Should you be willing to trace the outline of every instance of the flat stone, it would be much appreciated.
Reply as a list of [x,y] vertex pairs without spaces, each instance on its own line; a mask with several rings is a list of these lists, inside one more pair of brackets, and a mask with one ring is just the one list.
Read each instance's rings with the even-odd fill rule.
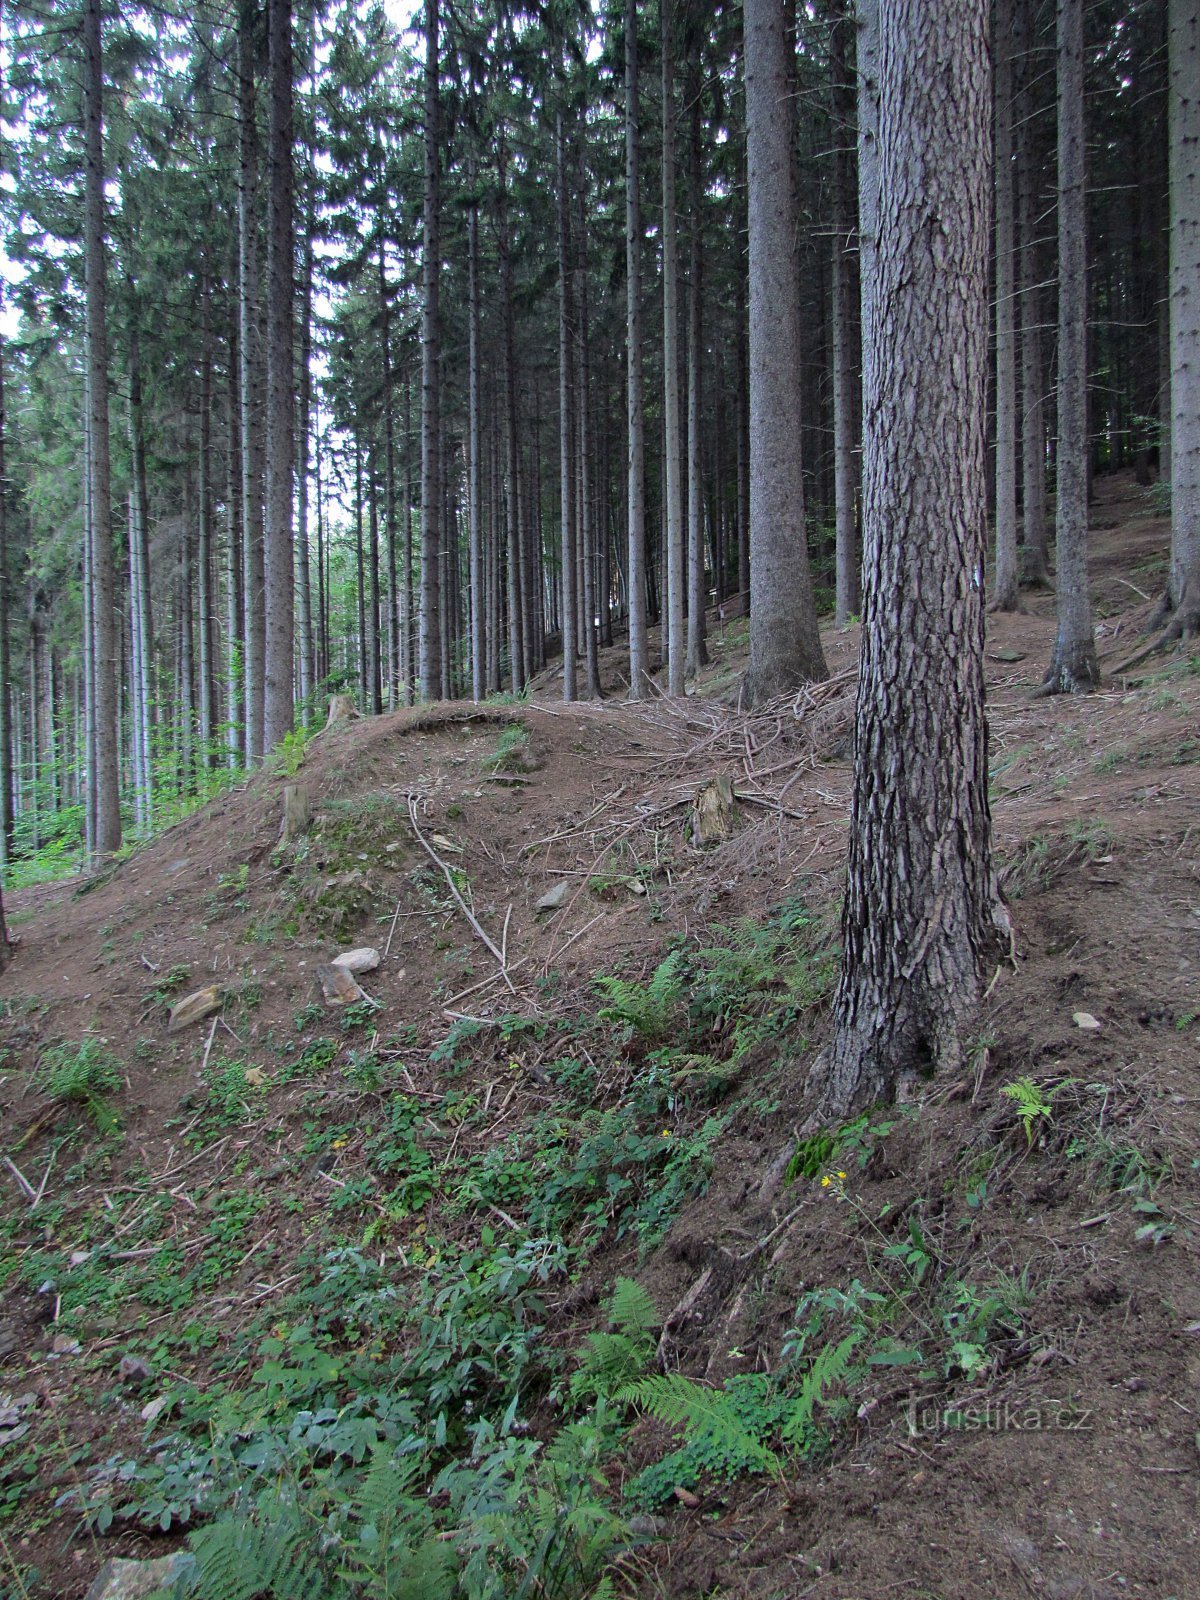
[[570,879],[563,878],[552,886],[549,890],[540,897],[536,903],[536,909],[540,911],[548,911],[560,909],[565,905],[569,897],[571,889]]
[[168,1025],[168,1033],[174,1033],[213,1014],[221,1008],[222,998],[220,991],[216,986],[208,986],[193,993],[181,1000],[172,1008]]
[[361,947],[340,953],[333,958],[332,964],[342,968],[353,974],[369,972],[375,970],[380,964],[380,955],[378,950],[372,947]]

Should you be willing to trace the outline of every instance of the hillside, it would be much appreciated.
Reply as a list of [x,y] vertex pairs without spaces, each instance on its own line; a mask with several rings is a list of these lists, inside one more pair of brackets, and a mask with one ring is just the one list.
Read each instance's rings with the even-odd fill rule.
[[[1200,850],[1200,655],[1157,657],[1078,702],[1034,697],[1053,637],[1052,598],[1032,596],[1026,615],[993,618],[988,649],[994,819],[1017,944],[987,991],[970,1077],[805,1142],[787,1174],[809,1069],[827,1028],[847,819],[856,632],[826,633],[830,683],[752,716],[732,704],[746,624],[714,625],[712,664],[688,701],[561,706],[551,678],[526,702],[404,710],[320,734],[294,773],[265,773],[164,834],[97,881],[22,891],[9,907],[20,947],[4,983],[0,1038],[5,1167],[0,1214],[0,1596],[76,1600],[108,1557],[158,1555],[228,1503],[259,1529],[296,1501],[349,1538],[362,1573],[373,1570],[363,1473],[398,1446],[415,1465],[393,1525],[411,1527],[416,1593],[445,1593],[448,1548],[494,1575],[471,1593],[595,1594],[607,1560],[615,1595],[740,1597],[1193,1595],[1200,1415]],[[1157,587],[1167,529],[1122,480],[1098,484],[1092,574],[1107,667],[1133,652]],[[359,1004],[325,1005],[317,968],[361,945],[380,951]],[[720,1399],[706,1423],[679,1385],[685,1438],[666,1422],[669,1386],[628,1386],[651,1372],[702,1379]],[[721,777],[735,794],[729,837],[696,845],[692,801]],[[222,1008],[171,1034],[170,1007],[212,984]],[[304,787],[313,825],[281,846],[282,790]]]

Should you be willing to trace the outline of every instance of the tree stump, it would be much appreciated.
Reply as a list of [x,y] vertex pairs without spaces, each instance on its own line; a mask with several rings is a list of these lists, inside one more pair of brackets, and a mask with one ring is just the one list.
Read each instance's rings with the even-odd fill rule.
[[330,700],[327,721],[323,731],[327,731],[337,725],[359,718],[360,714],[352,695],[343,693],[333,694]]
[[283,813],[279,844],[289,844],[306,833],[311,823],[311,809],[309,792],[302,784],[287,784],[283,792]]

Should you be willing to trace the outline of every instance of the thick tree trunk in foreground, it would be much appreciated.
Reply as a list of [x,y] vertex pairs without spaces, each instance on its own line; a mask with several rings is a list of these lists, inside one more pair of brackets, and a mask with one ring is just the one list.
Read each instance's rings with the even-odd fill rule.
[[95,802],[95,851],[102,857],[119,849],[122,832],[119,791],[117,664],[119,636],[115,606],[110,488],[110,442],[108,396],[108,351],[106,321],[106,246],[102,122],[103,79],[100,0],[87,0],[83,16],[85,193],[84,236],[89,433],[88,465],[90,516],[91,585],[94,622],[92,641],[94,692],[95,764],[88,769]]
[[1190,639],[1200,633],[1200,4],[1195,0],[1169,0],[1169,86],[1168,97],[1170,189],[1170,327],[1172,436],[1171,473],[1172,537],[1168,597],[1172,610],[1170,636]]
[[627,273],[626,350],[627,366],[627,603],[630,659],[629,698],[641,699],[648,674],[645,497],[645,430],[641,338],[641,260],[642,238],[638,136],[639,100],[637,69],[637,0],[626,0],[625,33],[626,265]]
[[1083,19],[1083,0],[1058,0],[1057,24],[1058,76],[1059,305],[1056,590],[1057,631],[1052,661],[1043,684],[1046,693],[1085,693],[1099,681],[1088,583],[1087,301]]
[[441,350],[440,309],[440,186],[439,17],[438,0],[425,0],[426,53],[424,79],[424,174],[422,316],[421,320],[422,386],[419,672],[420,693],[425,700],[437,698],[441,681],[441,648],[439,618],[441,536],[440,358]]
[[842,973],[820,1110],[828,1118],[891,1096],[915,1074],[957,1066],[985,960],[1006,923],[991,867],[983,677],[983,564],[986,546],[984,427],[987,351],[990,89],[985,8],[948,0],[882,0],[878,7],[878,212],[867,294],[889,316],[876,322],[864,401],[864,632],[855,733],[855,770]]
[[747,0],[744,8],[749,232],[750,500],[750,661],[743,690],[748,704],[760,703],[828,675],[819,636],[808,561],[800,453],[801,345],[795,262],[799,220],[793,148],[794,117],[789,66],[790,39],[783,0]]

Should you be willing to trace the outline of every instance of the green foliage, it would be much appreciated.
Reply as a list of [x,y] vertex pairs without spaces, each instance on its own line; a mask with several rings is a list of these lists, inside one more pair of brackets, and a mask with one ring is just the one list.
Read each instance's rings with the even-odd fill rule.
[[529,735],[523,722],[515,720],[504,728],[499,738],[496,749],[483,758],[482,764],[487,771],[494,773],[520,772],[527,766],[529,758]]
[[597,1330],[587,1336],[577,1371],[571,1376],[571,1395],[578,1400],[597,1398],[612,1399],[636,1380],[652,1358],[656,1345],[654,1334],[661,1321],[650,1297],[636,1281],[619,1276],[608,1309],[609,1330]]
[[118,1121],[107,1102],[107,1097],[119,1091],[125,1082],[120,1063],[99,1038],[89,1036],[77,1044],[65,1042],[51,1046],[43,1053],[33,1076],[33,1086],[55,1100],[75,1103],[84,1108],[104,1133],[112,1133],[119,1127]]
[[622,1024],[630,1034],[636,1034],[654,1043],[669,1037],[677,1024],[685,993],[682,952],[676,950],[658,964],[648,984],[623,979],[616,976],[602,976],[595,979],[596,987],[608,997],[608,1002],[597,1010],[598,1020]]
[[1027,1145],[1032,1146],[1038,1126],[1044,1121],[1049,1122],[1053,1115],[1053,1102],[1055,1091],[1044,1089],[1026,1075],[1002,1087],[1000,1092],[1015,1103],[1016,1113],[1021,1122],[1027,1138]]

